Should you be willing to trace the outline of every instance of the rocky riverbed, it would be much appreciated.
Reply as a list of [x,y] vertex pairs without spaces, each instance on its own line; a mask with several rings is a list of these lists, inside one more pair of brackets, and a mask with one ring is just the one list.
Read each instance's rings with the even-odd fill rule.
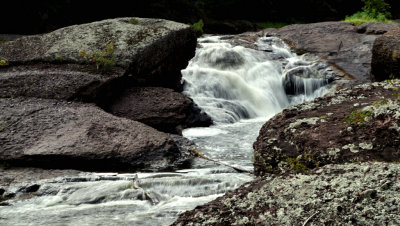
[[[264,124],[254,145],[254,171],[258,178],[211,202],[181,215],[175,225],[196,224],[296,224],[300,222],[307,224],[399,224],[398,193],[400,130],[399,81],[393,78],[398,77],[399,60],[397,39],[398,25],[371,23],[358,26],[340,22],[326,22],[313,24],[297,25],[220,38],[230,43],[221,44],[227,56],[210,63],[220,52],[213,50],[203,59],[210,67],[218,62],[216,71],[243,65],[244,59],[236,53],[245,47],[270,54],[265,60],[262,53],[255,54],[257,63],[279,74],[270,64],[264,65],[260,60],[276,61],[286,69],[282,84],[273,84],[286,87],[278,92],[288,93],[291,101],[297,94],[306,95],[317,90],[306,86],[308,84],[325,85],[332,82],[336,90],[329,95],[311,102],[287,108]],[[110,171],[146,171],[173,170],[186,165],[192,158],[187,151],[194,144],[179,136],[183,128],[194,126],[209,126],[212,122],[209,116],[190,99],[182,94],[181,72],[195,54],[196,38],[190,26],[160,19],[119,18],[67,27],[42,35],[27,36],[0,44],[0,59],[4,62],[0,69],[0,148],[1,175],[0,186],[1,205],[8,206],[8,200],[26,200],[38,194],[39,188],[33,181],[64,177],[74,177],[82,172],[73,170]],[[305,59],[313,60],[317,63],[291,60],[291,52],[285,49],[272,36],[280,37]],[[267,107],[254,103],[254,111],[238,111],[239,117],[233,117],[233,121],[245,116],[256,115]],[[136,186],[132,181],[123,181],[113,185],[119,195],[121,185],[128,190]],[[368,83],[372,80],[386,81],[379,83]],[[237,187],[234,181],[227,188]],[[239,107],[249,103],[239,101]],[[231,74],[220,72],[231,79]],[[129,174],[129,180],[136,178]]]

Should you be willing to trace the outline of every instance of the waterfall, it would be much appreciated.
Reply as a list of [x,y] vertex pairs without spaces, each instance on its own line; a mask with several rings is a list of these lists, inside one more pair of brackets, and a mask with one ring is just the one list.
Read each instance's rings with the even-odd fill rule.
[[[210,158],[249,170],[253,170],[253,143],[266,120],[286,107],[306,101],[322,95],[327,91],[327,85],[332,79],[332,72],[327,65],[305,55],[297,57],[279,38],[261,38],[247,48],[230,43],[225,36],[210,36],[199,39],[199,47],[194,58],[190,61],[187,69],[182,71],[184,83],[184,93],[189,96],[214,119],[215,125],[208,127],[184,129],[183,135],[195,143],[199,151]],[[215,164],[200,158],[195,158],[189,168],[168,172],[138,172],[134,174],[102,173],[73,173],[55,178],[34,181],[30,184],[23,183],[14,185],[7,192],[4,197],[15,193],[17,198],[7,201],[6,206],[0,206],[0,225],[169,225],[175,221],[182,212],[211,201],[253,179],[252,175],[237,172],[231,168]],[[21,192],[33,183],[40,187],[37,191],[28,195]]]
[[235,46],[218,36],[199,38],[199,47],[194,58],[189,63],[188,67],[182,71],[184,83],[184,93],[189,96],[207,113],[211,116],[215,123],[232,123],[244,119],[260,117],[270,117],[279,112],[288,105],[295,104],[309,100],[321,95],[326,91],[326,86],[331,80],[331,72],[325,64],[318,62],[307,61],[293,53],[280,39],[272,37],[261,38],[255,43],[256,49],[246,48],[242,46]]

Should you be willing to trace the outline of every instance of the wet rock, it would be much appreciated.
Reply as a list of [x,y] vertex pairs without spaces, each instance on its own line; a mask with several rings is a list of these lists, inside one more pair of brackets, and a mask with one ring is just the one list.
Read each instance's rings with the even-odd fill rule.
[[394,29],[375,40],[374,45],[372,51],[373,54],[372,59],[372,63],[371,79],[374,81],[382,81],[387,79],[396,78],[400,78],[400,25],[395,29]]
[[172,89],[157,87],[137,87],[135,88],[131,88],[126,91],[114,102],[110,108],[110,112],[114,115],[127,118],[138,121],[164,132],[180,134],[183,129],[189,127],[210,126],[212,122],[205,112],[203,112],[195,105],[191,99],[178,92],[174,92]]
[[[398,187],[400,186],[400,164],[375,163],[370,162],[359,164],[355,163],[336,165],[329,165],[305,174],[284,175],[260,178],[243,185],[238,189],[202,206],[198,206],[194,210],[183,213],[173,225],[301,225],[305,223],[312,225],[327,225],[346,224],[369,225],[395,225],[400,224]],[[386,189],[382,189],[381,185],[387,183],[392,184]],[[371,169],[367,172],[363,172],[366,167]]]
[[111,115],[91,104],[85,104],[53,100],[30,98],[31,99],[16,98],[12,99],[0,99],[0,123],[1,127],[0,136],[0,160],[14,166],[30,166],[46,168],[64,168],[102,171],[111,170],[116,171],[121,170],[154,169],[163,169],[174,166],[174,162],[181,160],[182,156],[174,140],[167,134],[158,131],[141,123]]
[[268,121],[262,128],[259,136],[254,144],[255,174],[264,175],[268,173],[283,173],[291,171],[302,172],[319,166],[349,162],[380,161],[392,162],[400,160],[400,154],[399,150],[400,144],[400,102],[397,97],[399,94],[400,80],[395,80],[390,83],[386,82],[360,85],[353,88],[340,90],[333,94],[304,104],[288,108]]
[[[196,44],[196,39],[190,26],[170,21],[158,19],[128,18],[117,18],[86,24],[70,26],[46,34],[22,37],[16,40],[0,44],[1,58],[7,60],[9,66],[0,68],[0,97],[21,96],[75,100],[75,99],[95,102],[101,105],[107,105],[111,98],[131,85],[162,85],[177,90],[181,89],[181,77],[180,70],[186,66],[189,59],[193,57]],[[109,43],[113,43],[112,54],[109,58],[115,65],[107,70],[99,59],[95,64],[89,59],[82,57],[80,50],[90,54],[104,52]]]
[[375,39],[384,33],[398,26],[393,24],[371,23],[364,24],[357,27],[351,23],[339,22],[321,22],[323,23],[303,24],[297,24],[286,26],[280,29],[268,29],[264,30],[264,35],[269,36],[277,36],[281,38],[293,48],[298,54],[309,53],[315,54],[325,60],[334,67],[338,71],[350,78],[354,78],[359,82],[366,82],[370,80],[369,74],[371,69],[372,47]]

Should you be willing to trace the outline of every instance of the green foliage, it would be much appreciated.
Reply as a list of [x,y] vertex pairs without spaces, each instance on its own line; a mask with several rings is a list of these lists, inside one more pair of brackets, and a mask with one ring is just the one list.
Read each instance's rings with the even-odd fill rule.
[[201,36],[204,33],[203,30],[204,23],[202,19],[200,19],[200,20],[192,25],[192,27],[195,32],[197,36]]
[[3,59],[1,60],[0,61],[0,66],[5,66],[9,65],[8,61],[7,61]]
[[391,7],[383,0],[363,0],[361,1],[365,4],[363,8],[362,9],[366,14],[373,18],[377,18],[382,17],[389,18],[392,16],[391,15],[387,10]]
[[391,7],[383,0],[362,0],[365,4],[361,12],[358,12],[350,16],[347,16],[344,21],[347,22],[351,22],[353,23],[357,26],[364,23],[370,22],[374,22],[395,23],[387,18],[391,18],[391,14],[386,11]]
[[134,18],[131,18],[129,21],[129,23],[134,25],[138,24],[138,20]]
[[114,52],[114,43],[112,42],[107,45],[105,50],[101,52],[88,53],[82,50],[79,50],[79,55],[84,58],[89,60],[89,62],[96,64],[97,68],[97,69],[101,68],[105,70],[109,70],[111,67],[115,66],[115,58],[112,56]]
[[297,172],[300,172],[298,173],[304,172],[308,170],[308,167],[301,163],[300,164],[300,160],[297,158],[292,158],[288,157],[287,159],[286,157],[286,161],[290,166],[291,168]]
[[371,111],[361,110],[355,110],[351,112],[350,115],[346,116],[345,119],[350,125],[359,126],[364,126],[367,121],[368,118],[372,117],[372,113]]

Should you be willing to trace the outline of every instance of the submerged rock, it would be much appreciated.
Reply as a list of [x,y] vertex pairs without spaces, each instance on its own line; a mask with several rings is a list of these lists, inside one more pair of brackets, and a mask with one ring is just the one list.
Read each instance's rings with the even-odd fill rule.
[[62,168],[103,171],[139,170],[156,170],[174,167],[174,163],[182,162],[182,158],[188,158],[179,151],[178,146],[170,135],[158,131],[139,122],[114,116],[103,111],[94,105],[33,98],[29,99],[16,98],[12,99],[0,99],[0,146],[0,161],[15,166],[30,166],[46,168]]
[[202,206],[198,206],[194,210],[183,213],[173,225],[307,225],[335,225],[339,224],[348,225],[395,225],[400,224],[400,199],[399,195],[400,189],[400,164],[374,163],[370,162],[361,164],[354,163],[350,164],[330,165],[314,170],[306,174],[297,174],[260,178],[243,185],[238,189]]
[[374,81],[382,81],[388,79],[396,78],[400,78],[400,25],[397,28],[383,35],[375,40],[374,45],[372,51],[372,64],[371,79]]

